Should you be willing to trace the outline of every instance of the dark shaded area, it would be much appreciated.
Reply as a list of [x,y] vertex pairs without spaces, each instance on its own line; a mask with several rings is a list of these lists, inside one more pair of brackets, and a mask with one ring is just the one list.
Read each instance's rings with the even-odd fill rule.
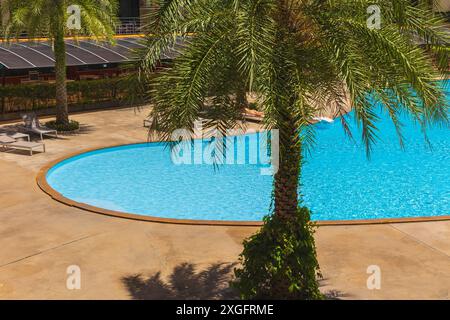
[[71,134],[72,133],[65,133],[65,135],[78,135],[89,134],[96,131],[96,130],[95,126],[88,124],[84,124],[80,123],[80,125],[79,130]]
[[[343,292],[339,290],[331,290],[325,291],[322,289],[321,291],[323,294],[325,299],[328,300],[339,300],[342,298],[346,298],[344,297],[350,298],[350,296]],[[323,287],[327,285],[327,282],[328,278],[323,278],[319,280],[319,287]]]
[[147,278],[140,274],[123,277],[122,281],[133,299],[142,300],[162,299],[167,300],[177,299],[182,300],[196,300],[237,299],[238,295],[234,290],[229,287],[229,282],[232,278],[233,274],[234,263],[220,263],[212,264],[204,270],[196,271],[196,266],[190,263],[182,263],[174,268],[173,272],[167,277],[167,280],[162,280],[160,271]]
[[119,0],[119,17],[122,18],[138,18],[139,16],[140,8],[139,4],[139,0]]
[[[164,280],[161,276],[161,272],[157,272],[149,277],[145,277],[141,274],[126,276],[121,279],[126,288],[129,292],[132,299],[141,300],[210,300],[233,299],[239,299],[238,293],[233,289],[229,287],[229,283],[233,276],[233,270],[236,265],[235,263],[219,263],[213,264],[203,270],[198,270],[194,264],[188,263],[182,263],[174,268],[173,272]],[[337,290],[324,291],[325,300],[338,300],[344,297],[349,297],[344,293]],[[327,279],[321,279],[319,283],[321,287],[326,285]]]

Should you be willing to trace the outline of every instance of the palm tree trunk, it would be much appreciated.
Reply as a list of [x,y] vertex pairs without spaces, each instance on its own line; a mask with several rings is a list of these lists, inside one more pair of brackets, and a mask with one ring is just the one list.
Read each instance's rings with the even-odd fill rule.
[[67,95],[66,78],[66,49],[64,39],[64,28],[65,24],[64,17],[64,1],[57,1],[58,11],[59,15],[55,17],[56,22],[53,27],[55,28],[54,33],[54,43],[55,65],[56,100],[56,123],[59,124],[65,125],[69,124]]
[[[301,143],[298,131],[298,124],[292,110],[291,105],[295,103],[295,97],[290,97],[290,104],[284,105],[281,98],[279,103],[280,110],[278,122],[279,126],[279,169],[275,176],[275,188],[274,192],[275,204],[275,214],[281,218],[291,218],[295,217],[298,209],[298,189],[301,164]],[[280,44],[281,56],[289,55],[290,42],[285,40],[289,38],[290,31],[295,29],[292,25],[292,10],[289,3],[285,0],[277,1],[278,9],[278,14],[276,17],[278,24],[278,40]],[[292,88],[288,89],[289,85],[289,80],[284,78],[283,73],[278,76],[280,82],[279,87],[285,89],[288,94],[296,89]],[[288,65],[286,62],[281,65]]]
[[236,95],[236,99],[239,106],[244,108],[248,107],[247,92],[244,90],[246,89],[238,89]]
[[283,128],[280,128],[279,155],[280,160],[279,165],[279,169],[275,176],[275,188],[274,192],[275,202],[275,213],[279,218],[286,219],[291,219],[295,218],[299,204],[298,199],[298,190],[301,161],[301,143],[295,119],[287,111],[283,116]]

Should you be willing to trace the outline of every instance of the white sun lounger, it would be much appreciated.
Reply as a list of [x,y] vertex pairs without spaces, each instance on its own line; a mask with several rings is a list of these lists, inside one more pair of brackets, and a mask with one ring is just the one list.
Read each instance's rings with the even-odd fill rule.
[[0,145],[5,149],[25,150],[30,152],[30,155],[33,155],[33,150],[42,148],[43,152],[46,152],[45,144],[41,142],[18,141],[15,139],[8,136],[0,136]]
[[320,121],[324,121],[330,123],[334,122],[334,120],[330,118],[326,117],[313,117],[312,119],[315,121],[322,122]]
[[144,119],[143,122],[143,126],[146,128],[150,128],[153,122],[153,118],[152,117],[148,117]]
[[17,142],[17,140],[13,138],[6,135],[0,135],[0,145],[4,147],[9,144],[15,142]]
[[22,133],[18,132],[16,133],[10,134],[4,133],[0,133],[0,136],[7,136],[9,137],[17,140],[22,139],[27,139],[27,141],[31,141],[30,138],[31,137],[27,134]]
[[40,135],[40,140],[43,140],[43,135],[48,135],[53,136],[57,138],[58,137],[57,132],[57,130],[50,129],[45,127],[40,124],[38,119],[37,116],[33,115],[25,115],[23,118],[25,123],[25,125],[21,127],[25,130],[25,131],[38,134]]

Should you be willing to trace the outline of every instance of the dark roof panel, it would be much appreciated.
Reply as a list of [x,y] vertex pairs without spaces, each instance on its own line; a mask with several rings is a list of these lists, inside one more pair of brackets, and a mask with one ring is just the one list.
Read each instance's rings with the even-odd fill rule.
[[46,60],[52,67],[54,63],[54,54],[51,45],[47,44],[43,42],[29,42],[25,43],[21,43],[19,44],[28,48],[36,54],[46,58]]
[[127,47],[130,49],[137,49],[145,47],[144,45],[140,43],[140,40],[142,39],[130,38],[124,38],[120,39],[117,39],[117,44]]
[[7,47],[6,48],[12,51],[21,57],[29,61],[36,66],[42,66],[46,67],[54,65],[54,61],[48,57],[47,57],[39,52],[34,51],[34,49],[26,46],[26,45],[20,43],[18,44],[12,44],[11,46]]
[[80,47],[84,49],[94,53],[98,56],[108,61],[109,62],[121,62],[129,59],[128,56],[123,55],[117,51],[116,52],[116,48],[109,48],[104,45],[104,43],[96,42],[79,41],[77,44]]
[[[111,63],[122,63],[135,59],[135,51],[145,47],[141,37],[116,38],[115,44],[88,39],[76,40],[66,40],[66,60],[67,66],[74,66],[91,65]],[[54,67],[54,55],[52,47],[49,42],[39,41],[35,42],[27,41],[8,43],[0,42],[0,64],[4,65],[7,69],[20,69],[41,68]],[[176,55],[176,51],[172,50],[162,55],[162,59],[171,59]],[[179,47],[181,41],[177,41],[176,47]]]
[[79,44],[75,43],[72,41],[66,41],[66,48],[67,52],[73,55],[81,60],[86,64],[100,64],[107,63],[108,61],[96,53],[81,47]]
[[13,51],[7,48],[0,46],[0,63],[9,69],[17,69],[34,68],[35,66],[34,64],[26,60],[25,58],[21,57]]

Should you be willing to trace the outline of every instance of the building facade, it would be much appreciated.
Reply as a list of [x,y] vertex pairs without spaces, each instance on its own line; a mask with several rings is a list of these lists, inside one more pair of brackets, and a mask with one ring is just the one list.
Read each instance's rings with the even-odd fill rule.
[[149,11],[150,6],[151,4],[151,0],[119,0],[119,7],[120,5],[119,13],[119,17],[123,19],[130,18],[140,18],[142,19]]

